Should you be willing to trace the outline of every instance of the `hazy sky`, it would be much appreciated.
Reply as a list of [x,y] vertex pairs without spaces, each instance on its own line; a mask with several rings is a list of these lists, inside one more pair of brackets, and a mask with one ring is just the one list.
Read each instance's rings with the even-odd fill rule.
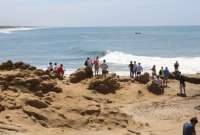
[[200,0],[0,0],[0,25],[29,25],[52,26],[127,26],[150,25],[200,25]]

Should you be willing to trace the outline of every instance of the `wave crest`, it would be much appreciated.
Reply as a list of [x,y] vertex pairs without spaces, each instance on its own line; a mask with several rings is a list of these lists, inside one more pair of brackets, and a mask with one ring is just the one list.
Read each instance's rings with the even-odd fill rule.
[[24,27],[18,27],[16,28],[6,28],[0,29],[0,33],[9,34],[10,34],[17,31],[28,31],[33,30],[38,28]]
[[121,65],[127,66],[128,65],[130,61],[136,61],[137,63],[140,62],[143,66],[146,71],[149,71],[152,66],[155,65],[157,66],[157,72],[162,66],[164,67],[168,67],[172,72],[174,69],[173,64],[174,66],[175,61],[178,61],[180,64],[180,69],[182,73],[189,74],[199,73],[200,71],[199,64],[200,66],[200,57],[182,57],[168,58],[158,57],[142,56],[138,56],[118,51],[107,51],[106,55],[101,58],[101,60],[105,59],[108,63],[112,64]]

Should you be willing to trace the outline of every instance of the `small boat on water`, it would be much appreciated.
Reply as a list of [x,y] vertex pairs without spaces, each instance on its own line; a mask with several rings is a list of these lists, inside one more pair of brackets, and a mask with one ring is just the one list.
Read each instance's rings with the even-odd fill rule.
[[135,32],[136,35],[143,34],[140,32]]

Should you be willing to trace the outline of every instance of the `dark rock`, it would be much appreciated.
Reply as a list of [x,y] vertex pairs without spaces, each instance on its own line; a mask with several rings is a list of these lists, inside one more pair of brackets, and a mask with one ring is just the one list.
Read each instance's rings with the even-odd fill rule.
[[81,112],[81,115],[85,116],[86,115],[94,115],[98,116],[101,112],[100,108],[96,106],[91,106],[89,107],[85,110]]
[[5,109],[5,107],[4,106],[0,104],[0,112],[4,111]]
[[200,84],[200,77],[190,76],[184,76],[185,81],[196,84]]
[[47,117],[45,117],[42,113],[41,115],[40,111],[31,107],[24,107],[23,112],[24,110],[24,114],[25,112],[29,117],[33,117],[38,120],[48,121]]
[[150,81],[150,77],[149,73],[144,73],[144,74],[137,77],[134,79],[140,83],[146,84]]
[[147,90],[148,88],[149,92],[151,92],[157,95],[160,95],[164,93],[164,89],[163,86],[161,86],[154,81],[151,82],[151,83],[147,85]]
[[40,77],[42,80],[46,80],[50,79],[50,76],[48,75],[44,75]]
[[83,68],[81,68],[76,71],[70,75],[69,79],[71,83],[77,83],[85,79],[90,78],[93,76],[93,72],[91,68],[85,67]]
[[0,70],[9,70],[13,68],[13,62],[11,60],[7,60],[9,61],[3,62],[0,66]]
[[39,78],[29,78],[25,81],[27,82],[25,82],[27,87],[32,89],[33,88],[37,87],[40,83],[42,80]]
[[40,69],[36,69],[36,71],[35,69],[33,73],[36,75],[41,76],[46,75],[46,72],[45,71]]
[[61,88],[57,86],[56,86],[54,87],[53,87],[52,91],[57,93],[61,93],[63,91],[62,88]]
[[94,78],[90,81],[89,85],[89,89],[95,90],[100,93],[105,94],[111,93],[115,93],[116,90],[120,88],[120,84],[118,80],[118,78],[114,77],[109,77],[105,78]]
[[35,99],[31,99],[27,101],[26,100],[26,104],[39,109],[43,108],[47,108],[49,106],[47,104],[39,100]]

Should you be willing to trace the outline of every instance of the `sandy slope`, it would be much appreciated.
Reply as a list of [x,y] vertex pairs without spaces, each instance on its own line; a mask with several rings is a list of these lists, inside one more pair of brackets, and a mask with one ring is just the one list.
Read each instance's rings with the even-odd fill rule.
[[[7,103],[8,107],[10,102],[20,106],[16,109],[7,109],[0,113],[0,134],[5,135],[49,135],[132,135],[136,134],[147,135],[180,135],[182,131],[182,124],[188,121],[192,116],[198,116],[200,120],[198,107],[200,104],[200,85],[187,83],[187,89],[188,97],[185,98],[176,96],[178,92],[178,82],[174,80],[170,80],[169,86],[165,90],[165,94],[159,97],[148,92],[145,85],[137,83],[127,82],[121,82],[122,88],[115,93],[117,94],[111,94],[103,95],[87,89],[89,79],[77,84],[69,84],[64,81],[57,80],[57,85],[63,89],[62,93],[49,92],[42,97],[38,97],[31,92],[26,92],[18,90],[13,91],[10,87],[8,90],[1,91],[1,97],[6,97],[2,102]],[[32,98],[49,103],[47,108],[40,109],[31,107],[24,102],[31,98]],[[47,120],[39,120],[32,116],[27,115],[23,110],[34,111],[44,116]],[[13,73],[13,71],[1,71],[0,74],[3,75]],[[200,133],[200,126],[197,124],[197,133]]]

